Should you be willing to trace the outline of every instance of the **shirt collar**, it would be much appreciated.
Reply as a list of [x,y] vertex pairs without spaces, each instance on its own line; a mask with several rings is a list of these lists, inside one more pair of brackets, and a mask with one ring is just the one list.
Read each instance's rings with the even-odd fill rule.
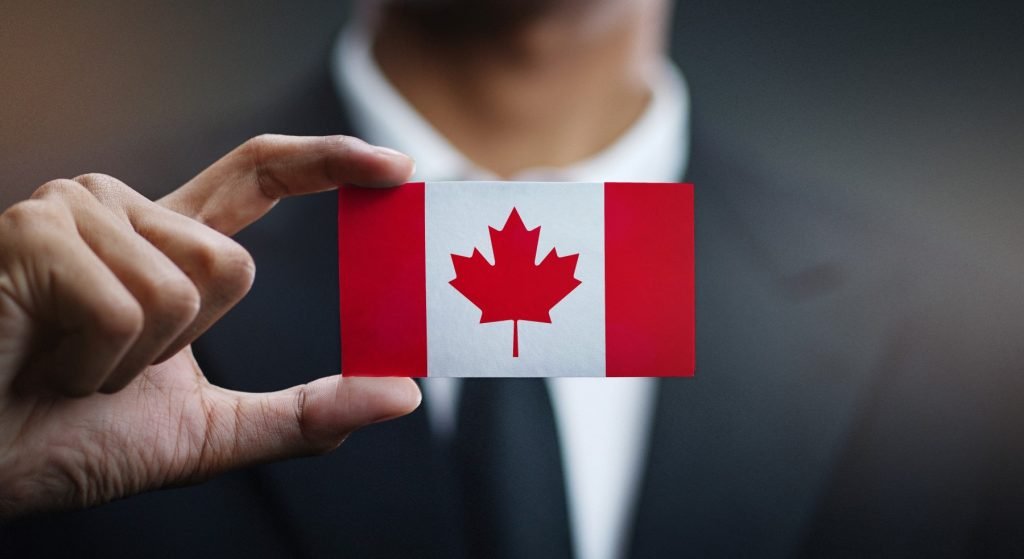
[[[419,181],[496,179],[494,174],[477,166],[461,153],[404,99],[382,73],[371,54],[368,26],[357,20],[341,32],[332,51],[331,70],[335,87],[358,133],[368,142],[388,146],[408,154],[416,160],[418,166],[413,179]],[[651,80],[652,97],[644,111],[631,127],[611,145],[593,156],[567,167],[527,169],[514,178],[519,180],[604,181],[678,181],[685,173],[689,149],[689,95],[684,77],[672,61],[665,58],[658,73]]]

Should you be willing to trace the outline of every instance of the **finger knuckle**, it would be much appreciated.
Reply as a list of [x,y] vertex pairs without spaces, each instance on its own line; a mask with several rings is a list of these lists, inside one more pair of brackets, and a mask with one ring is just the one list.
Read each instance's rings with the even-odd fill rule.
[[86,173],[86,174],[75,177],[75,182],[81,184],[86,191],[90,192],[92,196],[102,202],[123,199],[126,191],[131,190],[130,187],[119,179],[110,175],[105,175],[101,173]]
[[34,199],[41,199],[45,200],[52,199],[56,199],[60,200],[67,199],[72,199],[88,193],[81,184],[73,180],[65,179],[55,179],[45,183],[35,190],[31,197]]
[[341,135],[330,135],[323,137],[323,141],[327,149],[330,150],[345,149],[352,146],[353,142],[361,142],[361,141],[351,136]]
[[26,256],[36,262],[50,262],[57,261],[64,245],[71,239],[77,236],[73,219],[68,210],[61,205],[48,201],[31,199],[14,204],[0,215],[0,266],[5,266]]
[[232,243],[231,248],[226,250],[221,262],[220,268],[214,276],[221,279],[227,283],[232,283],[238,287],[241,291],[247,291],[253,282],[255,275],[255,263],[250,253],[239,245]]
[[264,166],[266,158],[267,152],[272,149],[274,145],[278,144],[281,136],[273,134],[262,134],[251,138],[240,146],[240,150],[252,164],[256,167]]
[[287,190],[286,185],[278,178],[269,162],[269,154],[275,146],[281,144],[281,137],[273,134],[264,134],[250,139],[241,147],[248,165],[252,168],[257,186],[266,197],[275,200],[283,196]]
[[145,317],[141,305],[130,296],[122,296],[110,298],[96,310],[95,323],[100,334],[109,339],[117,340],[136,339],[143,329]]
[[151,314],[162,323],[177,326],[190,322],[198,315],[201,303],[201,297],[196,287],[184,274],[178,273],[169,275],[154,281],[149,284],[145,297],[147,301],[147,314]]
[[347,438],[347,433],[339,433],[333,430],[317,429],[312,425],[306,413],[307,401],[309,397],[309,384],[305,384],[297,386],[293,403],[294,422],[298,425],[301,438],[308,454],[315,455],[325,454],[337,448]]
[[41,217],[45,203],[37,200],[25,200],[17,203],[9,207],[0,215],[0,219],[5,225],[12,226],[19,226],[25,223],[29,223]]
[[16,203],[0,214],[0,222],[3,226],[17,231],[42,230],[51,230],[56,226],[69,224],[71,217],[66,208],[59,204],[52,203],[51,201],[35,198]]
[[255,263],[250,253],[237,243],[225,237],[218,242],[205,244],[199,251],[200,266],[207,281],[218,291],[232,297],[244,295],[252,285],[255,275]]
[[89,193],[107,207],[120,207],[125,206],[132,195],[137,193],[126,184],[115,177],[100,173],[88,173],[75,177],[74,181],[81,185],[85,192]]
[[98,173],[85,173],[74,178],[74,181],[80,184],[90,190],[107,187],[122,182],[108,174]]
[[244,148],[260,151],[270,147],[280,139],[280,135],[267,133],[265,133],[253,137],[246,141],[243,145]]
[[169,281],[164,287],[160,301],[161,311],[171,320],[179,323],[191,321],[199,314],[201,303],[201,297],[196,287],[186,278]]

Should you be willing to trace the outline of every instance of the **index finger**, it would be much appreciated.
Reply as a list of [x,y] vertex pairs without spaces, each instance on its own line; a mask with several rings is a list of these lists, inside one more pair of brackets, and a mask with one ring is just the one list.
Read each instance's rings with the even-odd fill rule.
[[277,135],[261,135],[246,142],[226,155],[181,187],[157,202],[161,205],[198,221],[226,235],[232,235],[258,219],[270,210],[281,198],[331,190],[342,184],[352,184],[369,187],[393,186],[405,182],[413,172],[414,164],[411,158],[394,150],[371,145],[357,138],[346,136],[304,137]]

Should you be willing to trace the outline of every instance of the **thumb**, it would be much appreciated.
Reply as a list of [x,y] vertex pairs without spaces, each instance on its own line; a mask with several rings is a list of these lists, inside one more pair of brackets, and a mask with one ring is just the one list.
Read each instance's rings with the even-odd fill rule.
[[244,466],[292,457],[324,453],[334,449],[354,430],[373,423],[406,415],[417,408],[422,398],[419,389],[410,378],[343,377],[337,375],[277,392],[258,394],[232,391],[210,386],[213,391],[205,451],[201,453],[197,471],[209,475]]

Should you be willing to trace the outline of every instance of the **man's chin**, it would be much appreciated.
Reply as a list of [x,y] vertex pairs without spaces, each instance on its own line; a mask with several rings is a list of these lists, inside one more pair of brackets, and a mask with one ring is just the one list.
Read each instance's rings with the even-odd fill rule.
[[395,15],[408,22],[431,29],[434,33],[485,34],[512,32],[550,15],[568,10],[584,9],[589,5],[603,4],[608,0],[389,0],[387,7]]

